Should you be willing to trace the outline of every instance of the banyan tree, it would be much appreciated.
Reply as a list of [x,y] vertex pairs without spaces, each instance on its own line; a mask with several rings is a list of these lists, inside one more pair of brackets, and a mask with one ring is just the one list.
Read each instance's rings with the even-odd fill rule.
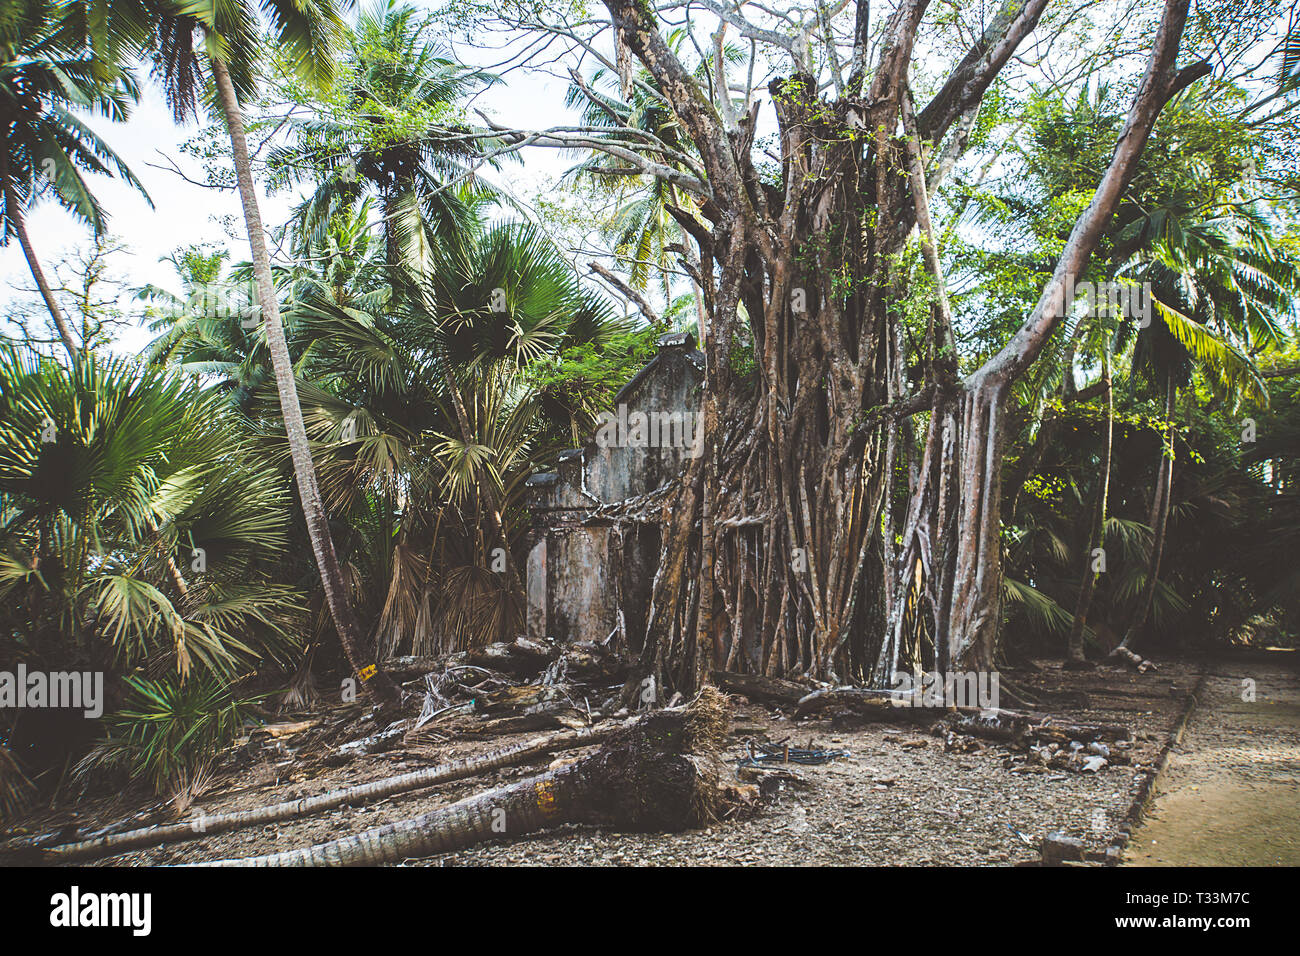
[[[636,679],[627,681],[629,698],[652,677],[657,687],[690,693],[714,667],[842,681],[887,682],[901,662],[937,670],[996,668],[1001,589],[1000,488],[1010,386],[1032,366],[1071,308],[1070,294],[1122,196],[1163,106],[1212,69],[1206,61],[1178,65],[1189,0],[1149,4],[1144,64],[1108,167],[1072,228],[1032,313],[982,361],[961,363],[929,199],[968,147],[986,92],[1022,48],[1059,34],[1063,4],[1047,0],[1003,0],[969,43],[917,96],[918,37],[929,36],[926,73],[952,43],[929,0],[815,2],[773,6],[716,0],[653,5],[633,0],[603,0],[610,19],[574,23],[528,6],[514,8],[512,25],[565,38],[621,79],[622,97],[604,96],[573,70],[574,98],[589,113],[590,125],[543,131],[493,129],[507,144],[589,149],[588,174],[650,182],[681,237],[668,245],[702,301],[699,338],[707,363],[702,400],[706,448],[673,482],[625,506],[626,521],[653,513],[664,533]],[[710,17],[712,48],[680,39],[702,33],[695,17]],[[778,65],[764,88],[754,84],[755,64]]]

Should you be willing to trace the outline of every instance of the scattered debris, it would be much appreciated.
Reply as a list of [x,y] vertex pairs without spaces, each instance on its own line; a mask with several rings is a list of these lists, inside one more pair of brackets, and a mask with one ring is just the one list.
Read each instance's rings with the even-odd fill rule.
[[748,746],[748,755],[739,759],[738,766],[756,766],[774,763],[795,763],[805,765],[815,765],[850,756],[847,750],[836,750],[793,748],[786,745],[773,745],[751,741]]
[[615,731],[594,754],[564,766],[411,818],[317,846],[294,849],[260,857],[220,860],[208,866],[263,866],[376,865],[455,849],[506,836],[519,837],[566,822],[602,825],[635,831],[676,831],[713,822],[724,809],[728,789],[720,781],[717,750],[726,733],[729,717],[723,694],[707,686],[686,708],[657,710]]

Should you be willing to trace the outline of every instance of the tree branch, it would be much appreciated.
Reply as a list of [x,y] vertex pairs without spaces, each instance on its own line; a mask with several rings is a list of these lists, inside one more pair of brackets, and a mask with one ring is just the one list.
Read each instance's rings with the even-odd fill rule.
[[1027,35],[1034,30],[1049,0],[1005,0],[1001,9],[934,98],[918,116],[918,128],[924,139],[937,144],[957,118],[979,104],[985,91]]
[[1113,157],[1086,210],[1079,216],[1054,271],[1031,316],[1007,344],[967,380],[971,386],[996,377],[1008,382],[1020,374],[1035,360],[1055,328],[1068,311],[1067,292],[1076,276],[1081,274],[1131,180],[1151,132],[1165,104],[1181,90],[1211,69],[1204,61],[1180,71],[1176,69],[1176,60],[1186,20],[1189,0],[1166,0],[1146,72],[1117,141]]
[[653,324],[660,324],[661,318],[645,297],[610,270],[598,262],[593,261],[588,264],[591,272],[599,276],[626,298],[635,303],[645,317]]

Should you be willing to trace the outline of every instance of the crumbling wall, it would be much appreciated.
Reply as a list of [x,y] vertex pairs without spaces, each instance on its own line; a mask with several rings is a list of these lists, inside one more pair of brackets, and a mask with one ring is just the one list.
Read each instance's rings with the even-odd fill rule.
[[[657,567],[660,535],[657,525],[620,526],[586,520],[593,509],[653,491],[676,476],[703,445],[697,434],[704,361],[689,334],[661,338],[658,354],[617,394],[612,415],[618,426],[599,441],[596,435],[582,448],[561,453],[555,472],[536,475],[528,481],[533,515],[533,542],[527,562],[527,633],[533,639],[604,641],[616,630],[626,635],[629,651],[637,652],[643,637],[653,579]],[[639,412],[657,429],[644,446],[628,440],[628,426]]]

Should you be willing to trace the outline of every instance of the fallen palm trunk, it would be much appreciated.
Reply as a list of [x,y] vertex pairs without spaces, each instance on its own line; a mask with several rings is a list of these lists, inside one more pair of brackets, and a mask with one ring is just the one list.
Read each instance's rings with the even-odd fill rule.
[[324,844],[259,857],[214,861],[203,866],[319,866],[378,865],[454,850],[497,838],[518,836],[563,823],[604,825],[628,831],[678,831],[715,820],[721,801],[718,752],[729,724],[724,697],[708,686],[686,708],[657,711],[615,731],[596,753],[560,768],[419,816]]
[[483,755],[356,786],[249,810],[196,818],[189,822],[143,828],[60,846],[45,848],[42,855],[49,862],[66,862],[119,853],[156,845],[209,836],[217,833],[299,817],[347,805],[357,805],[437,784],[482,774],[499,768],[516,765],[549,753],[592,745],[606,740],[617,728],[607,727],[568,733],[514,745]]

